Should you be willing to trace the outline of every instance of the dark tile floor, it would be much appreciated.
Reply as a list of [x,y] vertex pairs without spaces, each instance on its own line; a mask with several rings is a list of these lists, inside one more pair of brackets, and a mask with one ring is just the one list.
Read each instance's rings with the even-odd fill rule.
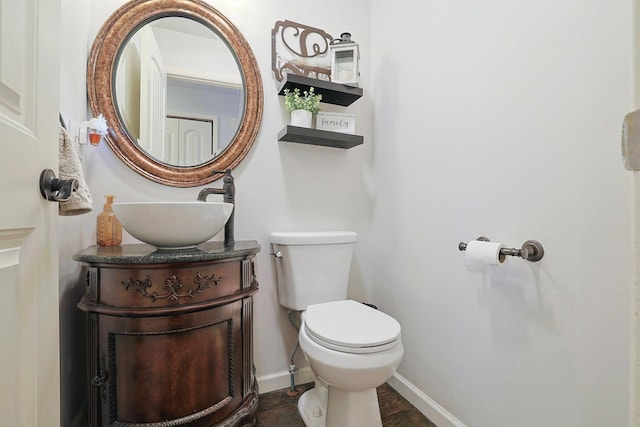
[[[256,426],[267,427],[305,427],[305,426],[297,411],[297,403],[298,397],[289,397],[287,393],[288,389],[283,389],[259,395],[259,400]],[[385,384],[377,389],[383,426],[388,427],[437,427],[389,385]],[[313,383],[298,386],[300,394],[313,386]]]

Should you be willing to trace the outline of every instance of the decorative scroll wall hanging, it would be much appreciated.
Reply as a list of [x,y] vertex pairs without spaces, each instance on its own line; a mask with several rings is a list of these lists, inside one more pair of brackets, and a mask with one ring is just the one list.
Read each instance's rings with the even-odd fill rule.
[[331,35],[320,29],[291,21],[287,20],[276,22],[272,32],[272,69],[278,82],[282,81],[285,74],[290,73],[330,81],[331,69],[331,61],[329,53],[329,45],[333,39]]

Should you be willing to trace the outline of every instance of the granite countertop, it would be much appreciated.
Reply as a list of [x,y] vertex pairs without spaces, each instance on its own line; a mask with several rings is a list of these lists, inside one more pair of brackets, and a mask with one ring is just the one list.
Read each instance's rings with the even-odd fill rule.
[[91,246],[73,255],[73,260],[91,264],[159,264],[183,262],[190,262],[209,261],[242,256],[253,255],[260,251],[260,246],[257,241],[251,240],[249,241],[237,241],[226,243],[219,241],[202,243],[195,248],[175,250],[159,250],[153,246],[145,244],[128,244],[109,247]]

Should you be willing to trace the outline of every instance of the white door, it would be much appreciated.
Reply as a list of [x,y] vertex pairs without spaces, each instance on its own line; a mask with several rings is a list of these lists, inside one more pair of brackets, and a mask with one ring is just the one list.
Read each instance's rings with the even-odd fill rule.
[[0,368],[0,425],[16,427],[59,426],[58,263],[57,224],[57,204],[42,199],[39,189],[39,175],[44,168],[58,170],[58,144],[59,50],[58,52],[60,0],[0,0],[0,177],[4,187],[0,210]]
[[165,161],[172,164],[180,166],[192,166],[201,164],[211,159],[216,153],[217,144],[214,144],[214,134],[217,134],[217,121],[202,119],[195,119],[171,117],[165,117],[165,153],[171,153],[170,157],[165,157]]
[[164,153],[162,160],[168,164],[179,165],[179,119],[167,117],[165,119],[165,132],[164,136],[165,140]]
[[200,164],[212,157],[212,126],[210,122],[196,120],[180,119],[180,157],[181,165],[190,166]]
[[162,56],[151,28],[145,27],[139,30],[141,37],[140,62],[140,145],[148,151],[155,158],[163,161],[164,147],[164,132],[165,126],[164,121],[166,113],[167,74]]

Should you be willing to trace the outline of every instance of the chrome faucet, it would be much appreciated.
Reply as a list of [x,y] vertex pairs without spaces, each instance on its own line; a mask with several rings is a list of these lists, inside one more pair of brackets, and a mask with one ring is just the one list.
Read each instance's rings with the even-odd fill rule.
[[213,173],[224,173],[223,184],[223,188],[205,188],[200,191],[197,197],[197,201],[205,201],[210,194],[220,194],[224,196],[223,201],[227,203],[230,203],[234,206],[231,214],[225,225],[224,232],[224,243],[234,242],[234,227],[235,205],[235,190],[234,179],[231,173],[231,169],[227,169],[223,171],[213,171]]

